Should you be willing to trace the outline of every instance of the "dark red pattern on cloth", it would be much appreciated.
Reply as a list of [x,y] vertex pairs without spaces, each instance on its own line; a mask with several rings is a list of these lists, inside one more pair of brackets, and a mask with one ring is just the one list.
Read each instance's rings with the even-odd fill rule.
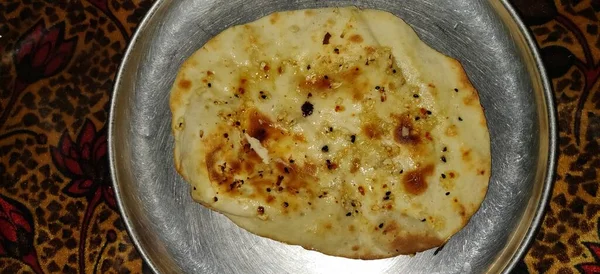
[[[104,202],[113,210],[117,211],[112,183],[110,180],[107,156],[107,143],[106,128],[97,132],[92,122],[87,119],[77,138],[77,142],[74,143],[67,132],[63,133],[58,146],[50,148],[53,162],[60,172],[72,180],[63,188],[63,192],[69,196],[76,198],[85,197],[87,201],[87,206],[83,218],[79,243],[79,258],[84,257],[87,234],[93,212],[100,203]],[[79,260],[79,271],[84,272],[85,268],[85,264],[83,260]]]
[[0,195],[0,256],[4,256],[20,260],[31,268],[35,273],[43,273],[38,261],[36,251],[33,245],[34,229],[34,223],[31,215],[25,206],[7,197]]
[[108,170],[106,122],[110,94],[115,73],[132,31],[150,6],[152,1],[83,0],[79,1],[0,1],[0,161],[0,269],[5,273],[33,272],[38,273],[139,273],[144,269],[141,259],[131,243],[118,213]]

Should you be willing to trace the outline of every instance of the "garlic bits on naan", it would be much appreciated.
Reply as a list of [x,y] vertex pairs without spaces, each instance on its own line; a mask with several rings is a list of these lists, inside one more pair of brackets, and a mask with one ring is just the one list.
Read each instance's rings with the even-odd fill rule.
[[211,209],[225,215],[239,226],[255,234],[331,255],[353,258],[374,259],[414,253],[442,245],[466,224],[485,198],[491,171],[490,143],[486,121],[478,95],[459,62],[434,50],[422,42],[410,26],[394,15],[383,11],[343,7],[278,12],[244,25],[233,26],[214,37],[183,63],[171,91],[172,128],[175,141],[174,157],[176,169],[194,189],[190,192],[194,200]]

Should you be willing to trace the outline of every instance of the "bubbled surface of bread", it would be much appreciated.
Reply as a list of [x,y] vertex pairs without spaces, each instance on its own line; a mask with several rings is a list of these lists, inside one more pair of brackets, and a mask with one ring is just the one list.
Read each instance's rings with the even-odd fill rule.
[[464,226],[479,207],[486,194],[491,168],[490,143],[484,114],[477,94],[459,63],[424,44],[410,27],[398,17],[386,12],[345,7],[279,12],[250,23],[229,28],[209,41],[183,64],[171,90],[172,127],[176,142],[174,156],[177,171],[193,186],[192,197],[204,206],[224,214],[241,227],[255,234],[331,255],[364,259],[383,258],[418,252],[441,245]]

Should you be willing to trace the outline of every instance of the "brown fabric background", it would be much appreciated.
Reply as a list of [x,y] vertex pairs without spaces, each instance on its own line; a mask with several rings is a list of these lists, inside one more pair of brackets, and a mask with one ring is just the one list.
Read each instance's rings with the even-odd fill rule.
[[[112,86],[117,68],[133,31],[151,5],[150,0],[61,0],[57,1],[3,0],[0,6],[0,273],[140,273],[148,270],[130,241],[117,209],[108,170],[105,123],[107,119]],[[600,215],[598,192],[600,165],[600,94],[599,90],[600,29],[600,0],[512,0],[537,40],[553,85],[559,120],[560,150],[555,188],[544,222],[533,245],[513,273],[600,273],[600,243],[598,222]]]

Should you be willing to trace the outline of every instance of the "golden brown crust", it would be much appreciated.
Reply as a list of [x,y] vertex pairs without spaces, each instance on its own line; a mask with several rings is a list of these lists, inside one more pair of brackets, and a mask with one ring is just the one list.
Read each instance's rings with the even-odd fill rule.
[[176,169],[194,187],[192,198],[211,209],[223,213],[241,227],[255,234],[337,256],[365,259],[383,258],[417,252],[440,245],[466,224],[484,197],[490,173],[489,139],[478,97],[459,62],[439,54],[420,42],[412,30],[398,18],[380,11],[339,8],[274,14],[247,25],[232,28],[218,35],[186,61],[173,85],[170,104],[173,115],[174,152]]
[[427,177],[431,176],[435,167],[431,163],[425,166],[412,171],[407,172],[403,179],[402,183],[406,192],[413,195],[418,195],[426,191],[428,185],[427,181]]

